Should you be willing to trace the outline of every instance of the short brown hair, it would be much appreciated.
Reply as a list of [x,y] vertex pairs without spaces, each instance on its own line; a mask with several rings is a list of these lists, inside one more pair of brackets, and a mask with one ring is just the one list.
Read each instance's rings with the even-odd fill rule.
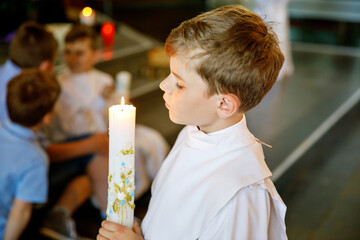
[[184,22],[178,27],[173,29],[166,41],[165,50],[169,56],[182,56],[189,60],[199,60],[192,65],[194,70],[207,82],[209,89],[208,94],[227,93],[235,94],[239,99],[241,103],[239,110],[245,112],[256,106],[271,88],[275,82],[284,61],[284,58],[279,47],[277,38],[270,27],[257,15],[253,13],[241,6],[223,6]]
[[65,38],[65,43],[75,42],[76,41],[80,39],[85,39],[87,38],[91,40],[91,47],[94,49],[98,49],[99,47],[99,41],[97,32],[92,27],[82,24],[76,24],[78,25],[74,25],[67,34]]
[[9,82],[7,86],[7,97],[6,99],[9,116],[12,121],[26,127],[32,127],[39,123],[46,114],[52,110],[60,92],[60,87],[54,76],[48,72],[44,72],[36,69],[28,69],[24,70],[18,75],[11,80]]
[[36,22],[30,21],[22,24],[18,29],[13,39],[10,44],[9,53],[10,60],[14,63],[21,68],[35,68],[39,67],[42,62],[45,61],[55,62],[55,59],[58,47],[58,43],[54,37],[50,32],[46,31],[44,27]]

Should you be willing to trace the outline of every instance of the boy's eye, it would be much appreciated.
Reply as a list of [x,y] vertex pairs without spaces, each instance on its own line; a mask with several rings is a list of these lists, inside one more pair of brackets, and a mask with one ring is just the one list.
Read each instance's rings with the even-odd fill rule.
[[174,79],[176,82],[176,87],[180,89],[184,89],[186,87],[182,85],[181,86],[181,81],[178,79],[176,75],[172,74]]
[[176,85],[177,88],[182,89],[185,87],[181,85],[177,82]]

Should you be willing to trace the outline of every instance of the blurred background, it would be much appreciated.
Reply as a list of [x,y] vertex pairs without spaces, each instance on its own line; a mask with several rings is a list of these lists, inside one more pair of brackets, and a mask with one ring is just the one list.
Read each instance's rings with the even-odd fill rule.
[[[218,6],[229,4],[242,4],[252,10],[259,12],[262,17],[276,26],[287,20],[284,41],[288,41],[289,59],[293,64],[291,70],[280,79],[261,103],[247,114],[248,128],[261,140],[273,146],[271,149],[264,146],[266,160],[273,173],[273,180],[288,209],[286,219],[288,239],[360,239],[360,146],[360,0],[293,0],[289,2],[285,0],[238,0],[75,0],[0,0],[0,63],[5,62],[8,52],[8,44],[18,26],[26,20],[35,20],[46,25],[54,34],[60,42],[71,24],[79,21],[81,9],[88,6],[94,9],[96,14],[94,26],[99,32],[105,22],[115,23],[114,43],[107,46],[104,41],[102,60],[95,66],[115,77],[119,71],[129,71],[132,76],[130,99],[137,108],[137,122],[157,129],[172,146],[181,127],[170,122],[158,85],[169,73],[168,60],[162,48],[166,38],[172,28],[176,27],[183,21]],[[77,214],[79,232],[94,237],[98,229],[98,221],[86,207]],[[145,214],[149,195],[138,202],[137,214],[140,218]],[[263,12],[261,7],[272,5],[271,12]],[[60,52],[57,66],[62,65]],[[285,13],[284,18],[275,18]],[[88,230],[91,225],[94,231]]]

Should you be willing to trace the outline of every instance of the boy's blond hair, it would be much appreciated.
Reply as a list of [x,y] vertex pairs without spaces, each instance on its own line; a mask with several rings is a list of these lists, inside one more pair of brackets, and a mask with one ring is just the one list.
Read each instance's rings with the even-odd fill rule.
[[58,47],[58,43],[54,37],[50,32],[46,31],[44,27],[36,22],[30,21],[22,24],[18,29],[13,39],[10,44],[9,51],[9,57],[11,61],[21,68],[35,68],[39,67],[42,62],[47,61],[54,63],[57,52]]
[[211,95],[218,93],[234,94],[240,99],[240,106],[239,111],[245,112],[256,106],[271,88],[275,82],[284,61],[284,58],[279,47],[277,38],[270,27],[257,15],[253,13],[241,6],[224,6],[202,14],[192,19],[185,21],[178,27],[173,29],[166,41],[165,50],[169,56],[179,56],[191,61],[192,67],[204,80],[209,85],[208,94]]
[[98,49],[100,44],[99,41],[98,33],[92,27],[82,24],[76,24],[78,25],[74,25],[67,34],[65,38],[65,43],[70,43],[74,42],[78,40],[86,39],[86,38],[90,39],[91,43],[91,48],[94,50]]
[[12,121],[23,126],[28,127],[34,126],[40,122],[46,114],[52,110],[57,99],[60,93],[60,87],[54,76],[48,72],[43,72],[36,68],[31,69],[26,69],[9,81],[7,88],[7,96],[6,100],[9,116]]

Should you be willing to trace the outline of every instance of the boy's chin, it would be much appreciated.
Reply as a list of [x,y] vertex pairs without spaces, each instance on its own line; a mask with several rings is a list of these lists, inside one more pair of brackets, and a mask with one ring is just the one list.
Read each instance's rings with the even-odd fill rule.
[[78,74],[88,72],[89,70],[83,68],[69,67],[70,71],[75,74]]
[[179,125],[189,125],[189,123],[187,123],[184,121],[182,121],[174,116],[169,112],[169,117],[172,122]]
[[74,69],[70,69],[71,72],[75,74],[79,74],[85,72],[85,71]]

